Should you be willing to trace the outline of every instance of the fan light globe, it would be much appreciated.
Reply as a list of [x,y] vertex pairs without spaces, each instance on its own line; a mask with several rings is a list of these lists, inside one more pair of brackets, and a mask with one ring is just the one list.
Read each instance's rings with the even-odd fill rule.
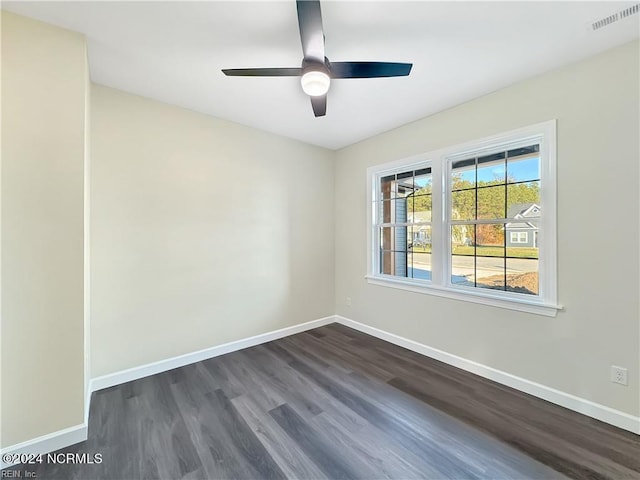
[[320,96],[324,95],[328,92],[330,84],[330,77],[325,73],[321,71],[308,71],[302,75],[301,80],[302,89],[308,96]]

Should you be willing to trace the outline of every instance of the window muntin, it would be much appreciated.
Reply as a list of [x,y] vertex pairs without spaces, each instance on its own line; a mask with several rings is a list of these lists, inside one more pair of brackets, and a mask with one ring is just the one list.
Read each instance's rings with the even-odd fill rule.
[[[555,317],[558,308],[556,291],[556,235],[555,120],[539,124],[414,157],[368,168],[368,194],[372,205],[368,238],[370,257],[367,279],[369,283]],[[388,201],[387,214],[390,218],[391,201],[401,196],[391,193],[385,201],[380,191],[382,177],[396,175],[391,181],[398,181],[397,174],[414,171],[401,180],[415,176],[415,171],[428,165],[432,170],[430,202],[421,209],[430,212],[428,231],[420,232],[412,222],[421,218],[412,214],[421,210],[411,205],[411,199],[407,205],[407,223],[397,227],[406,226],[406,248],[393,251],[404,256],[407,264],[400,277],[390,268],[383,269],[379,228],[385,210],[380,204]],[[428,234],[431,242],[423,252],[418,250]],[[451,176],[458,173],[459,184],[454,187]],[[421,278],[421,270],[430,274]],[[487,277],[486,271],[493,271],[494,275]]]

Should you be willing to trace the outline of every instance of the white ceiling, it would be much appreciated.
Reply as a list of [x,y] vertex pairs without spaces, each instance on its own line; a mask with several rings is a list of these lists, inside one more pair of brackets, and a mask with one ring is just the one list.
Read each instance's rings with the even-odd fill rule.
[[587,27],[590,22],[635,4],[631,2],[405,2],[323,1],[322,8],[327,57],[333,61],[386,61],[411,62],[415,65],[409,77],[382,79],[353,79],[332,81],[326,117],[314,118],[309,100],[302,91],[297,78],[258,78],[224,77],[221,68],[300,66],[302,55],[294,0],[247,2],[2,2],[2,8],[86,34],[92,81],[328,148],[336,149],[496,90],[526,78],[587,57],[639,37],[640,15],[628,17],[595,32]]

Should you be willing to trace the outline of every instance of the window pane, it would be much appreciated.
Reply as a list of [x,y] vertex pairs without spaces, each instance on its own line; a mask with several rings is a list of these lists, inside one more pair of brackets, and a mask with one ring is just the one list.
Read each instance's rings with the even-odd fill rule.
[[391,223],[392,201],[388,200],[385,200],[381,202],[380,201],[379,206],[378,219],[378,223]]
[[407,233],[408,227],[380,227],[380,248],[383,250],[407,251],[408,242]]
[[413,253],[431,253],[431,226],[427,225],[413,226],[410,231],[411,238],[409,243]]
[[432,193],[432,181],[431,168],[427,168],[415,171],[414,183],[415,191],[415,195],[421,195],[428,194]]
[[509,184],[507,187],[507,218],[516,218],[517,215],[533,216],[540,217],[540,210],[534,212],[535,208],[527,212],[527,209],[533,205],[540,206],[540,181],[531,182],[515,184]]
[[533,295],[539,295],[538,263],[538,259],[534,259],[516,258],[518,259],[506,258],[506,290],[512,292]]
[[411,265],[408,271],[408,277],[424,280],[431,280],[431,253],[417,253],[414,251],[411,257]]
[[391,176],[382,177],[380,181],[380,189],[381,187],[380,196],[380,200],[386,200],[395,197],[393,193],[393,186],[395,182],[395,175],[389,175]]
[[390,270],[391,270],[391,252],[384,250],[380,250],[380,273],[389,275],[391,274]]
[[476,190],[465,190],[463,191],[453,191],[451,194],[452,199],[451,206],[451,218],[454,220],[471,220],[475,219],[476,210],[475,201]]
[[513,222],[507,223],[505,227],[506,235],[507,256],[517,258],[538,259],[538,242],[539,222],[533,221],[524,223],[519,223]]
[[505,282],[505,261],[504,257],[476,257],[476,286],[479,288],[485,288],[499,290],[504,290]]
[[418,195],[407,200],[408,208],[407,221],[412,223],[425,222],[430,222],[432,218],[432,195]]
[[508,151],[507,168],[507,177],[509,183],[540,180],[540,160],[538,150],[538,144],[534,146]]
[[452,268],[451,277],[451,284],[458,285],[475,286],[475,273],[474,275],[475,267],[475,258],[472,256],[464,256],[452,255],[451,264]]
[[506,212],[505,208],[506,202],[506,188],[503,184],[502,186],[479,188],[477,191],[477,213],[479,219],[484,219],[505,218]]
[[451,249],[452,253],[451,264],[451,284],[474,286],[475,282],[475,225],[456,225],[451,227]]
[[405,198],[414,192],[414,181],[413,177],[414,173],[413,171],[409,171],[383,177],[380,180],[380,185],[379,200],[388,200],[398,198]]
[[399,198],[394,200],[392,206],[391,204],[392,210],[392,223],[407,223],[407,200]]
[[395,239],[396,245],[394,250],[398,251],[407,252],[412,248],[412,242],[411,244],[412,236],[411,227],[396,227],[395,232]]
[[397,251],[381,250],[380,269],[380,273],[402,277],[407,277],[407,270],[409,257],[406,251]]
[[476,226],[476,255],[481,256],[504,256],[504,243],[505,239],[504,234],[504,224],[481,224]]
[[407,265],[409,257],[408,258],[407,252],[396,252],[392,250],[380,250],[380,273],[387,275],[393,275],[397,277],[407,277]]
[[505,162],[505,152],[501,152],[495,154],[479,157],[477,161],[477,178],[478,186],[504,184],[505,182],[506,167]]
[[414,191],[413,171],[404,172],[396,174],[396,179],[397,178],[395,187],[396,197],[405,198],[413,193]]
[[453,255],[475,255],[475,225],[455,225],[451,227],[451,247]]
[[412,198],[410,196],[409,199],[405,199],[399,198],[391,200],[386,200],[379,203],[378,223],[407,223],[407,203],[412,202]]
[[526,258],[538,258],[538,242],[539,220],[539,213],[534,213],[538,206],[529,207],[522,218],[508,222],[505,226],[507,256],[511,257]]
[[455,190],[475,187],[476,183],[475,158],[462,160],[452,162],[452,170],[451,175],[452,189]]

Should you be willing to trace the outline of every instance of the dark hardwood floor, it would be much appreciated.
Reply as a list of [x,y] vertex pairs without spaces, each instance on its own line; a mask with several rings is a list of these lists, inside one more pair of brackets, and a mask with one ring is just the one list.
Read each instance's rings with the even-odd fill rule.
[[640,479],[640,437],[337,324],[331,325],[93,393],[87,441],[60,451],[66,453],[102,454],[102,463],[21,465],[11,470],[36,473],[38,479],[322,479],[445,479],[520,479],[583,478]]

